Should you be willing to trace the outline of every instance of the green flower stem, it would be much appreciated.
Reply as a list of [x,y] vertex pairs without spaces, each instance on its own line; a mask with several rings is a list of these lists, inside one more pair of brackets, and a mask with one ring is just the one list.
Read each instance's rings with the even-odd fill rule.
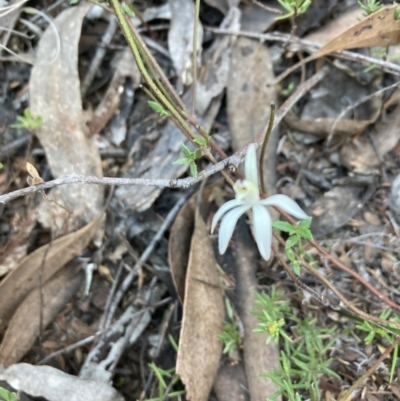
[[[135,26],[130,18],[125,18],[126,21],[131,29],[140,53],[149,67],[150,71],[157,83],[159,88],[163,93],[168,100],[173,104],[175,101],[181,109],[180,111],[178,107],[178,111],[182,114],[185,109],[185,106],[165,75],[163,71],[155,60],[151,53],[148,49],[143,40],[141,36],[138,32]],[[175,99],[172,101],[170,94]],[[168,91],[164,89],[167,87]]]

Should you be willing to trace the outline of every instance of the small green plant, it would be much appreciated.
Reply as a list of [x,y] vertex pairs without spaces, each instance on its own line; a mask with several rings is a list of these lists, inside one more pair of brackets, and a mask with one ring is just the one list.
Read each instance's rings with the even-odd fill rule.
[[149,366],[154,373],[158,381],[158,397],[149,399],[146,399],[146,401],[162,401],[168,397],[167,400],[173,397],[177,397],[186,393],[186,390],[172,391],[167,394],[165,394],[168,387],[166,380],[171,380],[172,384],[171,388],[180,380],[179,376],[175,374],[175,368],[167,369],[169,370],[164,370],[159,367],[154,363],[150,363]]
[[148,100],[148,104],[152,110],[159,114],[162,117],[169,117],[170,115],[170,113],[166,110],[164,109],[162,105],[155,101]]
[[295,86],[296,85],[292,82],[290,82],[286,89],[282,89],[281,92],[282,95],[286,97],[288,97],[293,93]]
[[364,16],[368,16],[374,13],[382,8],[383,6],[381,2],[377,0],[368,0],[366,1],[358,1],[359,6],[361,7],[364,12],[363,14]]
[[23,128],[30,131],[33,131],[38,128],[42,125],[42,117],[38,116],[37,117],[33,117],[29,108],[28,108],[23,111],[23,116],[18,116],[17,119],[18,123],[12,124],[11,123],[10,127],[15,128]]
[[287,13],[281,16],[276,17],[275,19],[277,20],[281,20],[293,17],[295,17],[302,14],[306,12],[312,2],[311,0],[278,0],[278,1],[283,8],[287,11]]
[[17,394],[18,393],[8,391],[2,387],[0,387],[0,401],[17,401],[19,398]]
[[312,262],[311,256],[303,251],[301,243],[303,239],[309,240],[313,239],[312,233],[309,228],[311,224],[311,218],[302,220],[298,225],[293,225],[288,222],[282,221],[277,221],[272,223],[273,228],[285,232],[289,234],[285,244],[285,254],[292,264],[294,273],[300,276],[300,265],[295,255],[294,250],[301,256],[307,259]]
[[287,301],[280,301],[281,295],[277,292],[275,287],[273,286],[271,290],[271,295],[263,293],[255,293],[257,299],[254,307],[252,313],[259,321],[259,325],[253,330],[256,332],[267,332],[269,335],[266,340],[267,344],[273,339],[277,342],[282,335],[289,342],[291,341],[283,329],[285,322],[285,315],[289,314],[289,307]]
[[[373,340],[377,337],[381,337],[382,339],[386,339],[389,343],[393,343],[396,337],[392,330],[388,331],[384,326],[380,327],[374,324],[364,320],[364,321],[356,326],[359,330],[367,332],[368,334],[364,339],[365,344],[371,344]],[[399,322],[400,320],[389,308],[380,314],[380,319],[387,321],[389,327],[391,321],[395,322]],[[393,351],[393,355],[390,373],[390,381],[392,383],[396,367],[397,359],[399,351],[399,347],[400,346],[396,345]]]
[[[299,390],[308,391],[312,400],[319,401],[320,397],[318,385],[318,378],[324,374],[339,377],[336,373],[329,368],[333,359],[325,358],[336,340],[332,334],[337,330],[336,326],[329,328],[317,328],[316,319],[310,316],[301,319],[293,315],[288,301],[281,301],[282,296],[272,286],[271,295],[263,294],[257,294],[257,301],[253,313],[260,321],[259,326],[253,331],[262,332],[267,331],[276,342],[280,338],[282,349],[279,362],[279,369],[273,372],[261,375],[269,378],[279,386],[279,390],[267,400],[274,400],[284,393],[290,401],[297,401],[301,400],[300,396],[295,392]],[[283,330],[283,326],[291,323],[291,330],[296,334],[294,342]]]
[[224,343],[223,353],[232,356],[235,350],[239,346],[241,342],[241,338],[239,330],[238,324],[235,318],[232,306],[227,297],[226,299],[226,307],[229,320],[228,322],[224,322],[224,330],[218,337],[219,340]]
[[183,165],[188,164],[189,166],[190,172],[193,177],[196,178],[198,174],[197,167],[195,160],[201,157],[202,153],[200,149],[196,149],[195,151],[191,152],[186,145],[182,143],[181,145],[181,149],[185,156],[185,157],[177,160],[172,164]]
[[396,21],[400,19],[400,7],[397,7],[394,12],[394,18]]

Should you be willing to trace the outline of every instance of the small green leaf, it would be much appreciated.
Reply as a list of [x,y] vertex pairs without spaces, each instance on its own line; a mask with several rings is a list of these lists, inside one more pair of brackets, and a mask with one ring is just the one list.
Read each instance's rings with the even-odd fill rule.
[[2,163],[0,161],[0,170],[4,168],[2,167],[4,167]]
[[303,220],[299,223],[299,227],[309,229],[310,225],[311,225],[312,219],[311,217],[308,218]]
[[70,5],[74,5],[78,4],[79,0],[70,0]]
[[164,109],[162,105],[157,102],[149,100],[148,103],[148,104],[152,110],[159,114],[161,116],[165,116],[167,117],[171,114],[166,110]]
[[312,240],[313,238],[313,236],[311,232],[308,228],[298,227],[296,231],[297,234],[301,237],[305,239]]
[[128,4],[123,4],[122,7],[123,10],[125,14],[126,14],[131,17],[135,17],[135,13],[133,11],[129,6]]
[[272,223],[272,227],[283,232],[286,232],[291,234],[295,232],[295,227],[291,224],[287,222],[283,221],[276,221]]
[[300,266],[298,262],[299,261],[293,261],[292,264],[294,273],[298,276],[300,276],[301,270]]
[[195,143],[201,146],[206,146],[207,142],[205,138],[196,137],[193,141]]
[[187,158],[192,159],[193,159],[193,155],[192,153],[187,146],[183,143],[181,143],[181,150]]
[[191,163],[191,160],[187,158],[182,158],[177,160],[172,164],[179,165],[183,165]]
[[190,172],[192,176],[192,177],[196,179],[198,175],[197,166],[195,162],[191,162],[190,165]]
[[196,149],[196,151],[194,153],[194,159],[197,159],[202,157],[202,151],[200,149]]
[[299,236],[295,235],[291,235],[291,236],[287,238],[285,245],[285,248],[288,249],[289,249],[296,245],[299,241]]

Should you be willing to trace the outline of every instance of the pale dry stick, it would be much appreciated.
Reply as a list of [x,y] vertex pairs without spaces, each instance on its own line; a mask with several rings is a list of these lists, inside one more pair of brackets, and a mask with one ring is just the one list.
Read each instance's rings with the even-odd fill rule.
[[368,101],[374,97],[380,95],[389,90],[394,89],[400,85],[400,82],[397,82],[391,85],[390,85],[363,97],[356,102],[342,110],[341,112],[336,118],[330,130],[327,140],[327,147],[330,144],[334,136],[336,128],[340,121],[344,116],[347,112],[351,110]]
[[108,25],[102,37],[101,41],[101,45],[97,47],[96,52],[92,60],[88,70],[85,76],[81,85],[81,94],[83,98],[87,92],[104,57],[106,52],[106,46],[110,44],[112,39],[114,36],[118,26],[118,23],[114,15],[110,15]]
[[5,6],[0,8],[0,18],[1,18],[12,12],[20,7],[27,2],[29,1],[27,0],[23,0],[19,3],[13,4],[9,6]]
[[68,346],[67,346],[48,355],[37,363],[37,365],[41,365],[45,364],[51,359],[59,355],[65,354],[79,348],[91,343],[92,342],[100,335],[104,332],[100,331],[96,333],[77,342]]
[[[242,162],[246,153],[247,147],[241,150],[214,165],[208,167],[199,173],[197,178],[189,177],[181,179],[165,179],[117,178],[103,177],[103,178],[73,174],[64,176],[41,184],[20,189],[4,195],[0,195],[0,203],[5,204],[16,198],[58,186],[75,183],[105,185],[126,185],[155,186],[163,188],[186,189],[203,180],[213,175],[227,167],[234,171],[237,169]],[[293,105],[313,87],[325,77],[327,70],[323,68],[303,84],[297,87],[294,93],[284,102],[275,115],[275,121],[274,128],[279,124],[289,111]],[[266,127],[255,139],[254,142],[257,148],[263,140],[266,130]]]
[[[375,64],[380,67],[385,72],[395,75],[400,75],[400,65],[398,65],[389,61],[380,60],[375,58],[344,50],[345,51],[329,53],[329,56],[350,61],[356,62],[363,65],[368,66]],[[260,34],[244,31],[232,31],[224,29],[209,27],[203,27],[206,29],[217,34],[222,34],[242,36],[261,40],[262,41],[276,41],[285,43],[290,35],[279,32],[273,32],[264,34]],[[289,49],[290,50],[295,52],[301,50],[314,53],[324,46],[296,37],[293,43],[290,44]],[[275,82],[282,79],[301,66],[301,62],[295,65],[284,72],[284,76],[282,75],[276,78]],[[303,63],[308,61],[307,57],[303,62]]]
[[387,348],[385,350],[379,358],[375,362],[361,377],[356,380],[350,388],[346,391],[344,395],[339,398],[338,401],[349,401],[352,399],[354,391],[370,376],[374,373],[379,366],[390,354],[393,350],[400,342],[400,337],[397,337],[395,341]]

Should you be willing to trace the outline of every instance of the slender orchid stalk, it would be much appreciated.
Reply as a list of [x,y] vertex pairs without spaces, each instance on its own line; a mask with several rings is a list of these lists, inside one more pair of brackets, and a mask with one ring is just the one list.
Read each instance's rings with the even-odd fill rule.
[[233,187],[236,195],[235,199],[229,201],[222,205],[215,215],[212,221],[211,234],[213,232],[219,220],[222,218],[218,239],[220,255],[225,253],[237,222],[241,215],[245,213],[251,209],[255,240],[261,255],[265,260],[269,260],[271,255],[272,229],[272,225],[271,216],[266,206],[276,206],[298,219],[307,219],[308,217],[300,207],[292,199],[285,195],[280,194],[271,196],[266,199],[260,199],[259,180],[257,166],[256,150],[254,144],[249,144],[245,159],[245,180],[238,180]]

